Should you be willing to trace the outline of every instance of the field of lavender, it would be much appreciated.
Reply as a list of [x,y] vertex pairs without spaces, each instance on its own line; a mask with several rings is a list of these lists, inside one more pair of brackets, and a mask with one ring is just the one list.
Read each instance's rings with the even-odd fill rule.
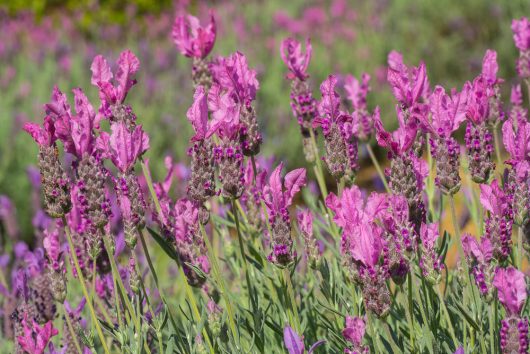
[[530,19],[530,2],[502,0],[494,5],[480,0],[442,2],[302,0],[289,2],[239,2],[177,1],[169,10],[151,14],[134,6],[127,7],[121,21],[98,17],[110,10],[97,1],[76,9],[55,7],[41,13],[0,8],[0,105],[2,113],[0,128],[0,353],[360,353],[528,353],[528,259],[530,248],[530,133]]

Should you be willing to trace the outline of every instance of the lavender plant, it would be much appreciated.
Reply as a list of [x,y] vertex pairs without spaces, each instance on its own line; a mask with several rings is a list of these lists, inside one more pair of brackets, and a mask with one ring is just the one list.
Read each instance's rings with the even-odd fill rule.
[[[529,242],[529,124],[520,86],[513,88],[510,111],[505,113],[495,51],[487,50],[480,74],[459,91],[438,85],[430,90],[425,63],[408,68],[399,52],[390,52],[387,79],[396,101],[397,130],[389,133],[384,127],[379,107],[368,113],[369,75],[364,73],[360,81],[350,76],[340,85],[338,75],[329,75],[320,86],[321,99],[315,99],[307,79],[312,49],[309,39],[304,54],[300,43],[290,38],[281,43],[281,55],[292,81],[291,108],[305,140],[304,152],[307,162],[313,165],[314,176],[302,165],[281,176],[285,164],[274,157],[268,162],[259,151],[266,139],[260,134],[258,96],[259,74],[250,68],[251,60],[240,52],[206,61],[217,39],[215,15],[210,12],[210,25],[202,28],[195,16],[177,17],[172,35],[179,52],[195,60],[190,68],[195,89],[186,116],[195,133],[189,142],[189,170],[166,157],[167,176],[161,181],[153,181],[146,155],[157,136],[149,138],[127,97],[141,63],[129,49],[121,53],[113,71],[104,56],[95,56],[90,69],[100,102],[97,112],[81,89],[74,88],[74,114],[66,95],[54,86],[51,102],[45,105],[42,124],[26,123],[25,129],[37,143],[40,175],[31,174],[35,192],[41,191],[44,198],[34,198],[36,234],[31,245],[18,240],[11,204],[5,196],[0,201],[0,221],[13,240],[1,248],[0,279],[2,334],[7,350],[17,353],[291,353],[477,353],[528,353],[527,264],[525,260]],[[354,183],[361,168],[359,153],[373,138],[388,152],[389,166],[380,178],[388,182],[387,191],[367,191]],[[521,53],[517,63],[519,79],[528,80],[524,63],[530,31],[527,18],[513,22],[514,40]],[[458,132],[464,121],[467,164],[461,166],[462,150]],[[470,235],[457,217],[468,213],[477,237]],[[449,198],[453,228],[446,227],[444,198]],[[509,156],[505,161],[495,132],[502,121],[502,142]],[[344,87],[354,111],[348,114],[340,93]],[[462,194],[471,196],[456,214],[455,200]],[[332,179],[327,180],[320,159],[321,154]],[[458,248],[457,262],[448,255]],[[492,163],[494,151],[499,164]]]

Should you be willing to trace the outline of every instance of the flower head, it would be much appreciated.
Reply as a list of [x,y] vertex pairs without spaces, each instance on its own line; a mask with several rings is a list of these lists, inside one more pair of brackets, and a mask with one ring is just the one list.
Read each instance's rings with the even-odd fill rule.
[[39,124],[29,122],[25,123],[23,129],[29,134],[30,134],[35,141],[39,146],[53,146],[57,138],[55,134],[55,128],[53,120],[50,116],[45,116],[43,126],[37,125]]
[[493,284],[497,288],[499,300],[503,305],[508,313],[512,315],[519,315],[526,300],[527,294],[525,274],[513,267],[509,267],[507,268],[497,268]]
[[269,183],[264,187],[263,194],[263,198],[266,206],[270,214],[275,215],[284,215],[287,213],[287,209],[292,203],[294,197],[306,183],[306,170],[302,168],[296,169],[286,174],[282,181],[281,175],[283,167],[283,163],[280,163],[272,173],[269,178]]
[[197,141],[205,139],[208,127],[208,112],[207,95],[203,86],[198,86],[194,94],[194,101],[192,105],[188,110],[186,114],[188,119],[192,125],[195,131],[195,135],[190,139],[193,141]]
[[430,97],[430,109],[432,116],[432,121],[431,123],[423,121],[429,131],[434,134],[441,137],[449,137],[453,132],[457,130],[466,117],[467,101],[469,90],[469,85],[465,85],[460,93],[455,90],[456,89],[451,90],[451,94],[446,94],[445,89],[441,86],[436,86]]
[[357,317],[346,316],[345,323],[345,327],[342,332],[343,337],[349,342],[353,344],[354,346],[358,346],[362,345],[362,341],[365,334],[366,329],[366,325],[364,319]]
[[507,212],[510,208],[509,201],[509,197],[499,185],[499,181],[495,179],[491,184],[492,185],[482,184],[480,186],[481,193],[480,197],[480,201],[484,209],[495,215],[502,215]]
[[100,112],[104,117],[109,117],[113,114],[109,111],[111,106],[123,103],[129,91],[137,82],[134,77],[140,67],[140,63],[137,57],[129,50],[125,50],[120,55],[117,61],[118,68],[114,77],[115,84],[112,83],[113,75],[109,65],[104,57],[101,55],[96,56],[93,61],[91,67],[92,74],[91,83],[99,88],[99,94],[101,102]]
[[199,19],[189,14],[186,15],[176,16],[172,31],[172,38],[179,51],[186,57],[203,59],[210,53],[215,43],[216,37],[216,25],[212,10],[210,12],[210,21],[207,26],[201,27]]
[[498,68],[497,59],[497,52],[493,50],[488,49],[485,54],[483,59],[482,66],[482,71],[481,75],[486,81],[489,85],[493,85],[498,84],[503,82],[503,80],[497,77]]
[[518,20],[514,19],[511,26],[513,34],[513,38],[516,46],[520,51],[525,51],[530,49],[530,22],[527,17],[523,17]]
[[[384,127],[379,115],[374,115],[374,124],[376,132],[376,139],[379,145],[389,150],[392,154],[400,156],[403,155],[409,151],[415,141],[418,129],[416,122],[412,121],[406,123],[401,119],[399,119],[399,126],[397,130],[392,133],[387,132]],[[402,112],[398,111],[398,117],[401,117]]]
[[282,59],[290,71],[287,78],[292,79],[297,78],[302,81],[308,78],[309,76],[306,72],[311,58],[312,50],[311,42],[309,38],[306,39],[306,50],[304,54],[302,51],[302,44],[293,38],[288,38],[281,42],[280,52]]
[[50,261],[52,269],[57,271],[61,270],[62,266],[62,261],[60,260],[61,254],[61,245],[59,239],[59,233],[57,229],[50,231],[44,229],[44,235],[43,246]]
[[530,160],[530,124],[525,120],[517,121],[517,129],[514,131],[514,122],[507,120],[502,127],[502,132],[503,142],[506,150],[510,155],[510,160],[507,162],[513,165],[522,162]]
[[52,321],[49,321],[41,327],[34,319],[30,324],[27,315],[26,313],[22,321],[23,329],[23,334],[17,338],[19,344],[28,354],[43,354],[49,343],[52,337],[58,334],[58,330],[54,328]]
[[348,114],[340,110],[340,96],[336,91],[337,77],[333,75],[329,75],[327,79],[323,81],[320,87],[322,98],[318,105],[318,109],[319,117],[313,120],[313,127],[321,126],[325,135],[328,135],[331,128],[332,124],[336,124],[347,129],[351,130],[356,133],[357,127],[353,125],[352,117]]
[[489,110],[489,91],[488,84],[485,78],[481,75],[474,79],[469,91],[467,109],[467,116],[473,123],[477,125],[483,122],[488,118]]
[[98,139],[98,147],[103,154],[103,157],[110,158],[113,163],[121,172],[125,173],[133,167],[136,161],[149,147],[149,138],[143,130],[141,125],[136,126],[133,130],[129,130],[125,122],[121,121],[111,125],[111,134],[104,132],[101,133]]
[[407,67],[403,62],[403,58],[401,54],[393,50],[388,56],[388,66],[387,79],[392,89],[395,98],[406,108],[411,108],[417,103],[419,103],[421,97],[427,96],[428,89],[429,85],[425,65],[422,61],[418,67]]

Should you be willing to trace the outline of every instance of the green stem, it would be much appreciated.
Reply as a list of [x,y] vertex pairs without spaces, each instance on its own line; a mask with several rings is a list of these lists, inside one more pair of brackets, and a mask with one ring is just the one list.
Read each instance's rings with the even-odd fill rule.
[[518,256],[517,254],[518,264],[518,269],[522,271],[523,260],[524,256],[523,245],[522,246],[523,240],[523,226],[518,226],[517,246],[517,250]]
[[409,273],[407,277],[408,296],[406,297],[407,301],[408,314],[407,318],[409,329],[409,338],[412,352],[415,352],[414,323],[413,305],[412,292],[412,276],[410,272]]
[[221,293],[226,305],[229,319],[229,323],[233,338],[235,343],[239,337],[238,337],[234,318],[234,314],[231,301],[228,295],[226,285],[224,279],[221,275],[220,268],[212,248],[212,246],[202,224],[199,223],[202,235],[206,245],[209,259],[212,266],[213,275],[215,280],[220,287]]
[[[73,243],[69,227],[65,216],[63,216],[62,220],[72,259],[77,273],[78,279],[81,285],[82,291],[86,299],[90,299],[85,283],[85,280],[80,267]],[[104,350],[106,354],[110,354],[109,350],[106,343],[103,333],[98,320],[95,313],[94,308],[91,301],[87,301],[91,317],[101,342]]]
[[315,163],[318,173],[316,173],[317,181],[319,185],[320,189],[323,194],[324,199],[327,198],[328,193],[326,184],[325,183],[323,176],[324,176],[321,161],[314,131],[312,128],[309,129],[311,141],[315,152]]
[[387,322],[385,322],[384,326],[387,337],[388,337],[388,341],[391,346],[393,353],[399,353],[403,351],[396,345],[396,344],[392,335],[389,323]]
[[495,148],[496,152],[496,156],[498,165],[497,168],[502,170],[503,163],[502,163],[500,147],[498,134],[498,130],[496,126],[493,128],[494,140]]
[[367,143],[366,146],[367,150],[377,172],[383,184],[387,193],[391,193],[390,189],[389,188],[388,183],[380,165],[379,164],[377,159],[369,143]]
[[440,286],[435,286],[436,290],[440,303],[440,305],[444,314],[445,319],[449,328],[449,331],[455,347],[456,349],[458,346],[458,342],[451,319],[449,313],[445,304],[445,300],[443,296],[439,287]]
[[494,301],[492,301],[492,303],[488,306],[488,310],[489,330],[489,335],[490,351],[491,353],[495,352],[495,337],[494,330],[495,326],[494,321],[494,314],[492,308],[494,305]]
[[300,335],[302,334],[301,329],[300,321],[297,308],[294,292],[293,286],[292,284],[290,272],[288,268],[284,268],[283,271],[284,279],[286,283],[287,287],[287,291],[289,296],[289,308],[293,317],[293,323],[290,324],[293,326],[296,332]]
[[382,351],[380,347],[378,331],[376,330],[375,325],[371,311],[367,311],[367,318],[368,326],[372,340],[374,348],[374,352],[377,353],[382,353],[385,351]]

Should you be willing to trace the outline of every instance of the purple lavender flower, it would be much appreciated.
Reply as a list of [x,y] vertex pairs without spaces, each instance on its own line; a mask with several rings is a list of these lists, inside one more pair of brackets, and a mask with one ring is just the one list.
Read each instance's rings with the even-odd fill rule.
[[45,210],[51,216],[57,218],[62,216],[69,211],[71,207],[69,195],[69,181],[59,161],[58,150],[56,145],[57,135],[54,122],[51,116],[45,116],[43,127],[33,123],[25,123],[24,130],[30,134],[39,146],[39,167],[41,175],[42,186],[45,202]]
[[191,157],[191,177],[188,186],[187,193],[189,198],[201,204],[206,201],[215,194],[215,174],[213,148],[211,139],[206,139],[206,135],[208,127],[208,115],[207,96],[203,87],[198,85],[194,95],[194,102],[187,112],[187,118],[191,123],[195,131],[195,135],[191,139],[192,145],[189,150]]
[[524,273],[512,267],[505,268],[497,268],[493,284],[497,288],[499,300],[506,309],[506,317],[501,321],[500,340],[501,349],[503,353],[526,353],[528,350],[528,319],[520,317],[521,310],[527,298],[527,288]]
[[441,257],[438,255],[437,246],[437,241],[439,237],[439,227],[438,223],[432,223],[430,224],[422,224],[420,230],[420,234],[419,234],[421,242],[420,246],[421,252],[421,256],[419,260],[419,265],[423,275],[431,284],[438,284],[441,279],[441,272],[444,266],[441,261]]
[[280,52],[282,59],[290,71],[286,77],[291,80],[291,106],[293,114],[296,117],[302,133],[304,154],[308,162],[313,162],[316,156],[310,135],[310,129],[312,129],[312,122],[315,117],[317,112],[315,99],[313,97],[311,88],[307,80],[309,76],[307,70],[311,58],[312,50],[310,39],[306,39],[306,52],[302,53],[302,47],[301,43],[292,38],[288,38],[281,42]]
[[374,116],[374,122],[376,133],[376,138],[379,145],[389,150],[389,156],[391,160],[390,168],[385,172],[389,178],[389,185],[391,190],[394,194],[404,196],[408,202],[411,220],[419,232],[419,227],[424,220],[425,216],[425,212],[424,205],[421,193],[423,189],[424,181],[428,174],[428,168],[427,163],[416,155],[412,148],[417,135],[418,126],[413,119],[406,124],[402,113],[398,110],[399,125],[398,129],[391,134],[384,129],[379,115]]
[[123,104],[129,91],[137,82],[134,77],[140,67],[140,63],[137,57],[129,50],[126,50],[121,53],[117,62],[118,68],[114,77],[115,85],[112,83],[113,75],[109,65],[104,57],[100,55],[96,56],[93,61],[91,66],[92,76],[91,83],[95,86],[99,88],[99,95],[101,102],[99,112],[103,117],[118,121],[123,120],[130,124],[134,123],[135,118],[129,107],[124,106]]
[[466,128],[465,139],[469,168],[473,180],[477,183],[487,183],[491,174],[495,168],[495,164],[491,161],[493,152],[492,139],[492,135],[486,125],[489,114],[489,99],[487,81],[483,76],[478,76],[473,82],[468,96],[467,113],[468,122]]
[[504,113],[501,98],[500,85],[504,80],[497,77],[498,68],[496,51],[492,50],[487,50],[483,58],[482,71],[481,75],[486,81],[488,89],[489,104],[487,122],[494,130],[499,123],[504,120]]
[[460,160],[460,145],[452,136],[453,132],[457,130],[462,122],[465,121],[467,100],[469,90],[469,86],[466,84],[459,94],[454,88],[450,95],[446,94],[444,88],[440,86],[436,86],[430,98],[430,109],[432,116],[432,122],[424,121],[422,122],[431,134],[431,138],[430,142],[433,156],[436,160],[436,165],[437,175],[435,182],[442,192],[449,195],[453,195],[460,189],[461,181],[459,174]]
[[30,324],[26,314],[22,321],[24,334],[16,338],[18,343],[24,351],[30,354],[43,354],[49,344],[52,337],[58,334],[58,330],[53,327],[53,323],[49,321],[41,327],[34,319]]
[[206,27],[201,27],[199,19],[189,14],[185,15],[177,16],[173,25],[172,36],[174,42],[181,54],[187,57],[204,59],[211,51],[215,43],[216,37],[216,26],[215,19],[213,15],[213,11],[209,11],[210,21]]
[[384,230],[374,220],[389,207],[387,199],[384,194],[372,193],[365,203],[358,187],[353,186],[344,190],[340,198],[331,193],[326,200],[326,205],[335,213],[334,220],[337,225],[342,227],[341,250],[344,264],[350,272],[354,281],[360,284],[366,309],[371,311],[379,317],[384,317],[388,314],[392,301],[386,282],[390,275],[387,260],[383,257],[384,243],[382,236]]
[[527,81],[530,77],[530,21],[525,17],[523,17],[519,20],[513,20],[511,26],[513,34],[514,41],[516,46],[519,50],[520,55],[517,61],[517,71],[519,76]]
[[510,198],[500,186],[498,181],[494,180],[491,185],[483,184],[480,187],[481,191],[480,200],[483,207],[488,213],[485,219],[485,236],[490,239],[493,247],[493,256],[500,262],[504,261],[510,255],[512,242],[511,239],[513,219],[513,212]]
[[319,116],[313,122],[313,128],[322,127],[323,134],[325,139],[326,155],[324,158],[328,169],[338,183],[344,176],[348,185],[353,184],[358,167],[358,143],[356,135],[358,130],[358,125],[350,115],[340,110],[340,97],[336,91],[337,79],[334,75],[330,75],[320,86],[322,98],[318,105],[318,110]]
[[[289,354],[305,354],[305,346],[303,340],[303,336],[301,337],[289,326],[284,327],[284,344],[287,349]],[[317,347],[325,343],[325,340],[319,340],[312,345],[309,349],[307,353],[312,354]]]
[[521,86],[520,84],[513,86],[511,93],[510,100],[512,104],[512,107],[509,114],[510,121],[511,121],[515,124],[521,121],[528,121],[528,111],[523,106],[523,100]]
[[491,240],[488,238],[484,237],[479,240],[468,234],[467,234],[462,237],[462,245],[468,264],[469,264],[477,286],[481,295],[485,298],[486,302],[490,302],[494,297],[493,279],[495,274],[495,269],[497,262],[493,256],[493,246]]
[[[347,75],[344,87],[347,93],[347,96],[351,103],[353,108],[352,119],[359,124],[357,135],[360,140],[365,141],[369,140],[374,132],[373,116],[369,114],[367,107],[367,100],[366,102],[367,95],[370,90],[369,82],[370,80],[370,75],[363,73],[361,78],[361,82],[351,75]],[[376,108],[377,112],[373,114],[379,114],[378,109],[380,108]]]
[[263,199],[267,208],[272,235],[271,236],[271,243],[272,251],[268,258],[271,262],[281,266],[286,266],[292,262],[296,257],[296,252],[292,251],[293,242],[291,236],[291,222],[288,208],[292,203],[294,197],[306,183],[306,171],[302,168],[294,170],[286,174],[282,182],[281,174],[283,167],[283,163],[280,163],[270,176],[268,185],[266,185],[263,191]]
[[352,345],[352,348],[346,348],[344,352],[347,354],[369,354],[369,347],[362,344],[363,340],[366,330],[366,326],[364,318],[356,317],[346,316],[345,321],[345,327],[342,332],[344,339]]

